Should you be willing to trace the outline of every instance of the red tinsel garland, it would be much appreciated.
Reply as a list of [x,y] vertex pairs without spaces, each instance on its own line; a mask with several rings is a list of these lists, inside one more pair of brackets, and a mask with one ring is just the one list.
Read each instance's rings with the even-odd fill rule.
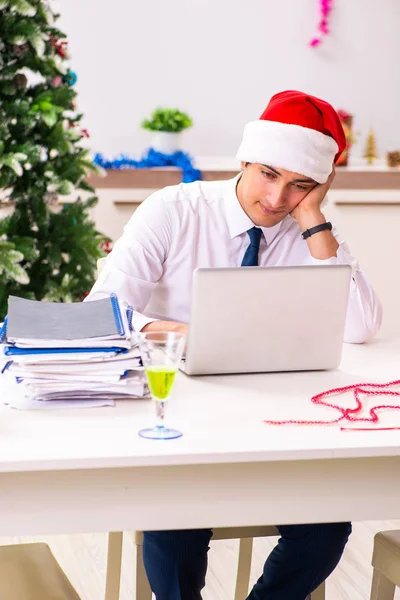
[[[390,410],[400,410],[400,405],[391,405],[383,404],[375,406],[369,409],[369,417],[363,417],[357,416],[363,410],[363,405],[359,395],[362,394],[369,396],[400,396],[400,391],[393,390],[392,388],[400,386],[400,380],[396,380],[388,383],[362,383],[329,390],[316,395],[310,399],[315,404],[339,411],[340,416],[332,420],[327,421],[323,420],[286,420],[280,421],[264,420],[265,423],[271,425],[333,425],[341,422],[360,423],[379,423],[377,411]],[[344,408],[323,399],[335,395],[341,394],[348,391],[352,391],[356,403],[355,407],[349,408]],[[400,429],[400,427],[366,428],[340,427],[343,430],[391,430]]]

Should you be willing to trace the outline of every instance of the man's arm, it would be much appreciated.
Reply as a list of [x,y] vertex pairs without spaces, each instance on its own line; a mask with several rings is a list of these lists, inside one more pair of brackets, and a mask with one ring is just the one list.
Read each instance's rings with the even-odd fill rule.
[[155,331],[170,332],[188,333],[188,325],[184,323],[169,321],[157,320],[152,322],[151,322],[144,326],[141,330],[143,333]]
[[148,198],[140,205],[125,227],[123,234],[115,244],[113,250],[109,255],[99,276],[86,300],[92,300],[107,296],[111,293],[116,293],[120,299],[133,307],[134,311],[132,320],[134,331],[140,331],[152,324],[152,330],[174,326],[169,322],[160,322],[148,317],[143,313],[157,284],[163,273],[163,265],[168,253],[172,237],[170,217],[165,205],[163,189]]
[[[319,260],[323,264],[349,264],[352,268],[352,274],[344,337],[344,341],[350,343],[365,343],[378,332],[382,321],[382,307],[378,298],[360,269],[355,258],[351,256],[349,249],[344,242],[339,243],[332,231],[323,230],[307,238],[306,242],[311,256],[317,264]],[[325,217],[322,212],[321,205],[331,185],[335,175],[334,167],[332,172],[326,183],[313,188],[291,213],[298,223],[301,232],[326,222]]]

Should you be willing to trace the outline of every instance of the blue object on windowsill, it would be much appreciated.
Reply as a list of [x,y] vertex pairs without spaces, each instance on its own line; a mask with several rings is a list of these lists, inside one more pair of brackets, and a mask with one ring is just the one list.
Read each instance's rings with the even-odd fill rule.
[[194,168],[191,157],[186,152],[178,151],[172,154],[164,154],[151,148],[142,157],[139,161],[131,158],[127,154],[122,154],[112,160],[108,160],[100,153],[96,154],[93,162],[97,165],[105,169],[130,169],[151,168],[173,166],[182,170],[182,182],[189,183],[197,180],[201,180],[201,173],[199,169]]

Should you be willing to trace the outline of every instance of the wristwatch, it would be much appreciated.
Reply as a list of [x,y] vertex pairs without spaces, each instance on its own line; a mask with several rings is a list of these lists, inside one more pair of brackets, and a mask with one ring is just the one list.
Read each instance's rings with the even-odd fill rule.
[[330,222],[326,222],[306,230],[301,234],[304,240],[308,238],[314,234],[325,230],[332,230],[332,223]]

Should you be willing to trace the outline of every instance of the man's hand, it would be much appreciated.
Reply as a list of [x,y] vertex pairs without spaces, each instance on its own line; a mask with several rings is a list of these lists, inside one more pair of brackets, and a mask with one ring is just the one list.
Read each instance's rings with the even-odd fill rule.
[[[326,222],[326,220],[321,210],[321,205],[332,183],[335,176],[334,166],[332,172],[325,184],[320,184],[314,187],[296,207],[290,214],[297,220],[301,232]],[[307,238],[307,243],[311,256],[317,259],[322,260],[328,259],[337,256],[337,250],[339,246],[332,232],[328,230],[324,230],[313,235]]]
[[332,183],[335,176],[335,169],[333,166],[333,170],[326,183],[316,185],[295,208],[290,215],[296,219],[302,232],[326,221],[321,209],[321,205]]
[[177,322],[171,321],[165,321],[159,320],[147,324],[141,331],[143,333],[155,331],[153,332],[177,332],[181,333],[188,334],[188,325],[184,323]]

